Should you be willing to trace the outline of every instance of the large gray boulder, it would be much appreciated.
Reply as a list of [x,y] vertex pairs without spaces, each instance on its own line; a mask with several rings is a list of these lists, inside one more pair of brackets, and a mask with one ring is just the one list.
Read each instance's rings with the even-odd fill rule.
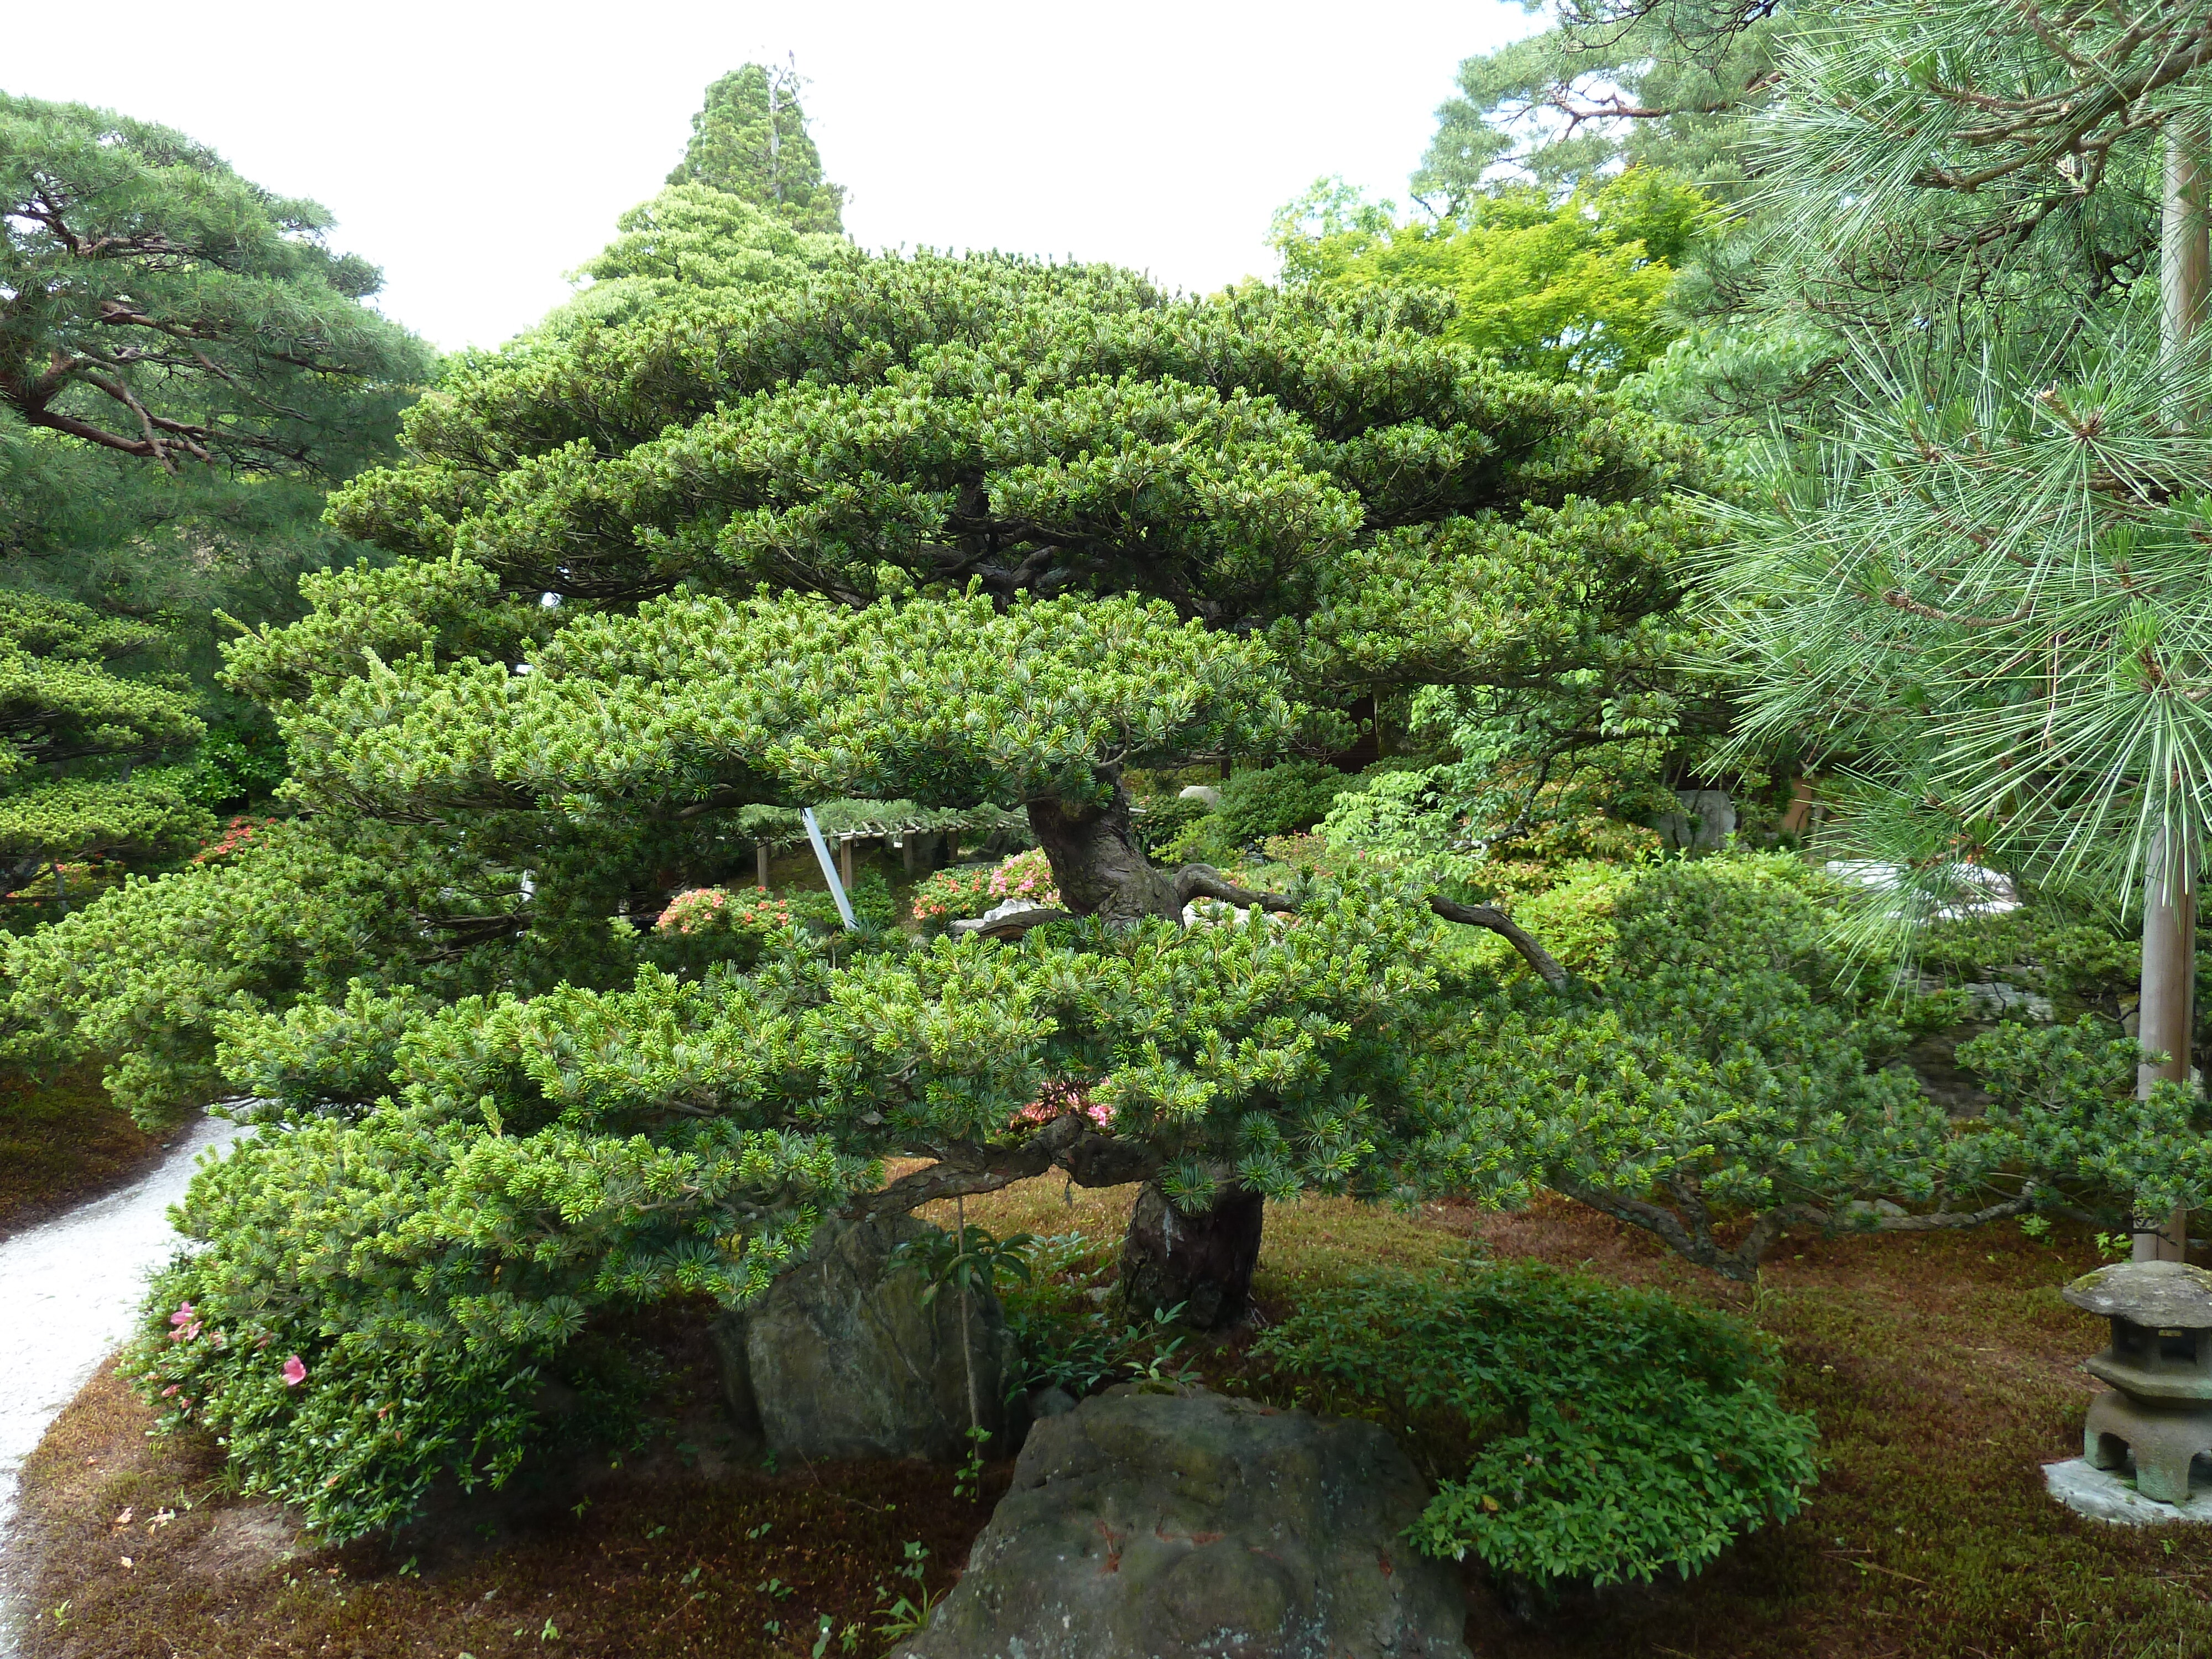
[[1383,1429],[1193,1390],[1162,1394],[1125,1384],[1030,1429],[1009,1492],[972,1549],[966,1572],[922,1634],[894,1650],[895,1659],[1464,1659],[1464,1601],[1455,1566],[1416,1555],[1402,1536],[1427,1499],[1422,1481]]
[[[950,1285],[924,1306],[925,1280],[915,1265],[892,1258],[898,1244],[937,1231],[909,1215],[828,1223],[819,1227],[805,1260],[782,1274],[755,1308],[723,1316],[712,1329],[727,1400],[739,1429],[770,1454],[814,1460],[913,1458],[955,1462],[965,1457],[970,1419],[959,1292]],[[970,1300],[969,1327],[981,1421],[995,1437],[988,1450],[1001,1456],[1010,1449],[1003,1369],[1012,1359],[1012,1341],[996,1297],[983,1292]]]
[[1690,790],[1675,792],[1680,810],[1661,816],[1656,825],[1664,845],[1701,852],[1718,851],[1738,826],[1738,816],[1730,796],[1724,790]]

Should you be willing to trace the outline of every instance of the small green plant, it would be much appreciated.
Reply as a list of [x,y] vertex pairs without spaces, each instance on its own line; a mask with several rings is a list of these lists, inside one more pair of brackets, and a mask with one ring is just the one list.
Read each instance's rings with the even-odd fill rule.
[[927,1282],[921,1294],[922,1305],[928,1306],[948,1285],[965,1293],[975,1291],[994,1292],[1000,1279],[1027,1280],[1030,1273],[1029,1256],[1036,1240],[1025,1231],[999,1240],[981,1226],[968,1227],[963,1221],[954,1231],[935,1231],[901,1243],[893,1252],[894,1259],[916,1265]]
[[970,1409],[969,1455],[956,1474],[955,1496],[980,1498],[982,1448],[991,1435],[981,1426],[970,1328],[972,1295],[978,1291],[992,1293],[1001,1273],[1010,1279],[1026,1280],[1031,1273],[1027,1255],[1035,1240],[1024,1231],[998,1241],[987,1230],[965,1224],[963,1198],[954,1232],[934,1231],[902,1243],[893,1252],[894,1261],[906,1260],[917,1265],[927,1281],[920,1298],[924,1307],[933,1304],[939,1291],[950,1284],[960,1295],[963,1349]]
[[2116,1261],[2127,1260],[2132,1255],[2133,1243],[2132,1236],[2127,1233],[2100,1231],[2094,1235],[2094,1244],[2100,1256],[2108,1261]]
[[1796,1513],[1816,1475],[1813,1420],[1782,1408],[1774,1390],[1778,1365],[1770,1345],[1739,1322],[1666,1298],[1531,1264],[1420,1276],[1377,1272],[1346,1284],[1310,1287],[1297,1310],[1260,1337],[1252,1355],[1277,1369],[1263,1382],[1298,1401],[1373,1417],[1402,1436],[1437,1476],[1436,1495],[1410,1534],[1423,1553],[1458,1559],[1473,1551],[1492,1571],[1544,1592],[1565,1580],[1602,1584],[1701,1571],[1739,1534]]
[[1016,1338],[1023,1363],[1007,1372],[1009,1401],[1042,1388],[1057,1387],[1079,1398],[1124,1381],[1175,1385],[1194,1380],[1196,1369],[1176,1361],[1189,1334],[1176,1324],[1181,1307],[1156,1310],[1149,1318],[1129,1321],[1112,1301],[1105,1260],[1097,1244],[1078,1231],[1037,1239],[1031,1245],[1032,1273],[1021,1286],[1011,1288],[1006,1297],[1006,1322]]
[[879,1621],[874,1633],[894,1641],[921,1632],[926,1626],[940,1597],[933,1595],[925,1583],[928,1550],[917,1540],[903,1545],[905,1565],[898,1570],[901,1576],[913,1582],[912,1592],[900,1594],[894,1601],[876,1609]]
[[2051,1223],[2048,1218],[2041,1215],[2033,1214],[2021,1218],[2020,1224],[2021,1232],[2030,1239],[2039,1243],[2045,1241],[2051,1232]]
[[972,1424],[966,1435],[969,1443],[969,1455],[957,1469],[954,1490],[956,1497],[976,1500],[981,1497],[984,1446],[992,1437],[990,1431]]

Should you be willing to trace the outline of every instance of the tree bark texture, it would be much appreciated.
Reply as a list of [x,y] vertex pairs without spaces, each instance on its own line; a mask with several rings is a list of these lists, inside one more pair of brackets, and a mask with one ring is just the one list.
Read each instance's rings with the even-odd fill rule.
[[[2166,1054],[2165,1063],[2139,1067],[2137,1093],[2143,1097],[2161,1078],[2188,1085],[2191,1079],[2193,1026],[2195,887],[2193,848],[2171,823],[2154,837],[2146,871],[2138,1040],[2143,1048]],[[2168,357],[2179,357],[2204,320],[2209,296],[2212,296],[2212,240],[2207,240],[2208,135],[2201,115],[2174,118],[2166,131],[2160,252],[2161,349]],[[2136,1261],[2185,1259],[2188,1213],[2178,1207],[2148,1229],[2138,1217],[2132,1253]],[[2176,410],[2185,425],[2203,418],[2204,410]]]
[[1218,1329],[1236,1323],[1249,1309],[1251,1281],[1261,1244],[1264,1202],[1260,1194],[1233,1187],[1218,1197],[1211,1211],[1197,1216],[1177,1212],[1155,1180],[1143,1185],[1127,1232],[1121,1262],[1120,1294],[1130,1311],[1143,1316],[1180,1306],[1179,1322],[1200,1329]]
[[1054,797],[1030,801],[1028,813],[1032,830],[1048,857],[1064,905],[1076,915],[1099,915],[1111,921],[1134,921],[1146,916],[1178,919],[1182,907],[1170,874],[1152,865],[1135,837],[1130,799],[1116,781],[1111,799],[1103,806],[1072,808]]

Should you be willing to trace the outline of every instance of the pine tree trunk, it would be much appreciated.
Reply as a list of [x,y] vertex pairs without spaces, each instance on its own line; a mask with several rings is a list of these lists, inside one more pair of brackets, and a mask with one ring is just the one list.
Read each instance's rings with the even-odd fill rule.
[[1170,874],[1152,865],[1135,837],[1129,797],[1116,781],[1111,799],[1105,805],[1074,812],[1054,799],[1032,801],[1028,809],[1032,830],[1048,859],[1063,905],[1076,915],[1103,915],[1109,921],[1133,921],[1146,916],[1176,918],[1181,914]]
[[1155,1311],[1180,1306],[1179,1322],[1199,1329],[1218,1329],[1235,1323],[1249,1311],[1251,1281],[1261,1244],[1264,1204],[1261,1194],[1234,1188],[1219,1198],[1211,1212],[1195,1217],[1177,1212],[1155,1182],[1143,1185],[1125,1239],[1121,1264],[1120,1293],[1130,1312],[1147,1318]]
[[[1218,1328],[1241,1319],[1249,1307],[1250,1282],[1260,1245],[1263,1217],[1261,1196],[1233,1188],[1206,1215],[1186,1216],[1176,1212],[1155,1182],[1143,1185],[1127,1233],[1121,1258],[1121,1288],[1126,1305],[1140,1316],[1181,1306],[1180,1322],[1200,1329]],[[1050,862],[1062,904],[1073,913],[1131,922],[1148,916],[1179,920],[1182,909],[1171,873],[1153,866],[1135,837],[1129,798],[1116,780],[1110,799],[1103,806],[1073,811],[1056,800],[1031,801],[1028,810],[1032,830]]]
[[[2161,1078],[2189,1085],[2193,1034],[2195,880],[2194,831],[2170,821],[2154,839],[2147,864],[2138,1037],[2142,1048],[2166,1054],[2165,1063],[2139,1067],[2138,1096],[2146,1096]],[[2162,348],[2168,356],[2179,355],[2205,317],[2208,295],[2212,295],[2212,242],[2208,242],[2206,207],[2208,172],[2206,134],[2201,117],[2176,117],[2167,131],[2161,246]],[[2132,1251],[2136,1261],[2185,1259],[2187,1237],[2187,1212],[2176,1208],[2155,1227],[2145,1231],[2139,1218]],[[2204,411],[2176,410],[2177,420],[2194,423]]]

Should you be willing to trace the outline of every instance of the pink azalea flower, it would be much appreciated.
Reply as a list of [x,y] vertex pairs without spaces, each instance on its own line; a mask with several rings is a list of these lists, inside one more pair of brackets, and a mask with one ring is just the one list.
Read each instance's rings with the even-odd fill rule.
[[304,1381],[307,1374],[307,1368],[300,1357],[295,1352],[287,1358],[282,1369],[282,1375],[286,1387],[296,1387]]
[[165,1398],[175,1395],[179,1391],[179,1385],[172,1383],[161,1391],[161,1396]]

